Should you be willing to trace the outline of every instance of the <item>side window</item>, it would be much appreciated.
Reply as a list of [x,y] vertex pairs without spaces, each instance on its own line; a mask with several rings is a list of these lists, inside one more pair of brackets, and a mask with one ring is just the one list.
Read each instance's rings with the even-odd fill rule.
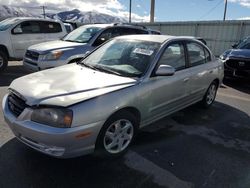
[[112,38],[114,31],[114,29],[110,28],[105,30],[98,36],[98,37],[95,41],[93,45],[94,46],[98,46],[110,39]]
[[136,33],[134,34],[148,34],[148,31],[139,29],[135,29],[135,31]]
[[250,43],[248,43],[244,45],[241,49],[250,49]]
[[24,34],[28,34],[41,33],[41,31],[39,23],[35,21],[26,21],[22,23],[17,26],[16,27],[14,30],[18,29],[20,32],[20,33]]
[[42,33],[57,33],[62,32],[62,29],[60,23],[52,22],[47,22],[44,21],[40,22],[42,29]]
[[191,66],[195,66],[200,65],[206,63],[206,61],[204,49],[203,47],[196,43],[190,43],[192,42],[188,43],[187,44],[187,48],[189,57],[190,65]]
[[203,49],[205,50],[205,56],[206,62],[210,62],[211,60],[211,56],[207,49]]
[[119,31],[119,35],[127,35],[142,34],[148,34],[148,32],[144,30],[133,28],[120,28],[118,29]]
[[159,65],[169,65],[173,67],[177,70],[180,70],[185,68],[185,63],[186,65],[185,59],[184,46],[180,43],[172,43],[166,48],[161,57],[159,61]]

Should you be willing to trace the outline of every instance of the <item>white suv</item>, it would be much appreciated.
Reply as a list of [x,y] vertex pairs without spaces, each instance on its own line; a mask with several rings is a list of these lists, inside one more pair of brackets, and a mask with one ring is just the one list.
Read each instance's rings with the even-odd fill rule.
[[19,18],[11,18],[4,20],[0,22],[0,71],[3,71],[7,66],[9,59],[22,59],[24,55],[27,48],[32,45],[47,41],[58,39],[63,37],[67,32],[64,26],[61,22],[53,20],[34,18],[23,18],[17,17]]

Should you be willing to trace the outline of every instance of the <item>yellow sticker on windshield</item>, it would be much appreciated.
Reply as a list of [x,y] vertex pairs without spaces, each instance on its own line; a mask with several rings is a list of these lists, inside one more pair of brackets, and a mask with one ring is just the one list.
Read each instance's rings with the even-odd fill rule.
[[153,54],[153,50],[143,49],[139,48],[135,48],[133,52],[134,53],[145,55],[150,56]]

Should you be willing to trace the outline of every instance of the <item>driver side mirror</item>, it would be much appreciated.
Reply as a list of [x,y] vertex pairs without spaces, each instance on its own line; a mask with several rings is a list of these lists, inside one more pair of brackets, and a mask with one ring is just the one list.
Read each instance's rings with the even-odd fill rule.
[[98,46],[102,44],[108,40],[103,37],[99,37],[101,38],[97,38],[94,44],[94,46]]
[[233,48],[235,49],[237,46],[237,44],[233,44],[232,47]]
[[171,66],[167,65],[160,65],[156,71],[155,74],[157,76],[171,76],[175,74],[175,68]]
[[22,34],[23,32],[21,28],[20,27],[16,27],[15,29],[14,27],[13,33],[16,34]]

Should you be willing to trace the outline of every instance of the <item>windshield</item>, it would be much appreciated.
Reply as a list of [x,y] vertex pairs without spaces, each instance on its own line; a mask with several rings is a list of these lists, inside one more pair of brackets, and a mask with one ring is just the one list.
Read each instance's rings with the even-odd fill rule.
[[238,44],[237,49],[250,49],[250,38],[248,37],[245,38]]
[[0,22],[0,31],[5,31],[6,30],[16,23],[19,19],[14,18],[16,19],[10,18],[8,19],[6,19]]
[[151,62],[159,48],[160,47],[160,43],[145,41],[138,40],[118,39],[114,39],[101,47],[95,51],[82,61],[83,64],[92,68],[97,69],[100,71],[108,72],[109,73],[127,77],[140,77],[145,74]]
[[67,35],[62,39],[65,41],[76,42],[83,43],[87,43],[96,33],[102,29],[102,27],[92,26],[83,26],[73,31]]

